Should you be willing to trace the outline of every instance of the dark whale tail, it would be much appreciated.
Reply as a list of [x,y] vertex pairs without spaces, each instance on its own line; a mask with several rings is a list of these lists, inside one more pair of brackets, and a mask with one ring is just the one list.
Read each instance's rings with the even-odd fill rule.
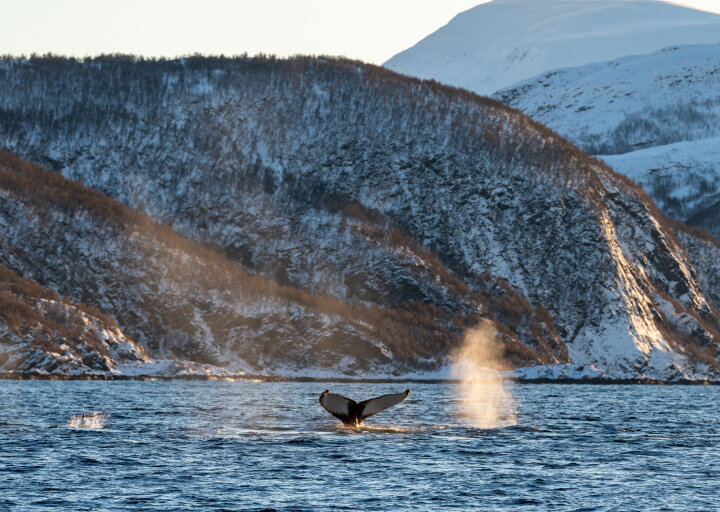
[[364,419],[396,405],[405,399],[409,395],[410,391],[409,389],[401,393],[391,394],[387,394],[358,403],[353,400],[337,394],[332,394],[327,390],[322,393],[319,400],[322,407],[332,415],[341,420],[344,424],[356,426],[362,423]]

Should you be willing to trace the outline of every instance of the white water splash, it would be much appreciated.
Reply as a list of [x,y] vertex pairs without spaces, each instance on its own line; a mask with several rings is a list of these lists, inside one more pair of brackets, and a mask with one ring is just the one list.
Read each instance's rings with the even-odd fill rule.
[[110,415],[106,414],[101,411],[96,412],[86,413],[74,415],[70,418],[67,424],[68,429],[69,428],[103,429]]
[[358,426],[336,425],[331,431],[349,434],[413,434],[421,432],[421,429],[417,428],[402,427],[382,426],[371,426],[362,424]]
[[477,327],[467,332],[461,347],[453,357],[452,376],[460,381],[460,397],[458,415],[468,419],[475,427],[483,429],[501,428],[517,424],[516,404],[511,391],[511,383],[502,378],[502,372],[510,369],[502,357],[502,352],[492,322],[485,320]]

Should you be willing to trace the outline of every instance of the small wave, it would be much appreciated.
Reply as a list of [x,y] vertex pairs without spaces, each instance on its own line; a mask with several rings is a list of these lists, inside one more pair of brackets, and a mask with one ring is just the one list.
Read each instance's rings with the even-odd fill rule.
[[97,412],[85,413],[74,415],[70,418],[67,424],[67,428],[103,429],[110,415],[98,410]]
[[361,425],[356,427],[354,426],[339,425],[335,427],[335,431],[353,434],[371,433],[378,434],[412,434],[421,432],[421,429],[415,428],[396,427],[388,426],[377,426]]
[[512,425],[505,428],[507,430],[517,431],[522,432],[549,432],[549,431],[535,426],[529,425]]

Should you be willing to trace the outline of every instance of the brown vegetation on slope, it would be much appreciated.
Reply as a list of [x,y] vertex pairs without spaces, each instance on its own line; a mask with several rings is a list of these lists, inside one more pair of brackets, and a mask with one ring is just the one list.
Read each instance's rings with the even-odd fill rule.
[[[60,354],[65,352],[61,345],[67,345],[72,347],[81,342],[96,353],[107,357],[111,356],[101,340],[88,334],[80,311],[99,322],[100,327],[118,329],[115,321],[91,306],[84,304],[72,304],[68,298],[62,298],[53,291],[43,287],[36,282],[22,277],[4,265],[0,265],[0,325],[5,326],[5,336],[0,338],[0,342],[9,343],[15,341],[30,340],[26,353],[36,349],[46,353],[50,352]],[[6,353],[0,360],[0,365],[5,364],[9,357]]]
[[[464,282],[456,277],[429,251],[411,239],[395,226],[389,225],[388,234],[394,244],[407,246],[422,257],[445,281],[455,294],[468,295],[468,301],[488,305],[483,311],[450,313],[432,304],[411,302],[393,309],[353,306],[327,296],[312,295],[296,288],[281,286],[260,276],[249,274],[237,265],[228,261],[219,251],[181,237],[168,228],[88,187],[16,157],[6,151],[0,151],[0,189],[20,198],[39,212],[40,217],[57,208],[73,216],[88,214],[93,219],[116,229],[118,233],[139,231],[168,246],[199,258],[206,263],[206,277],[209,286],[239,290],[252,296],[274,297],[323,314],[331,315],[369,326],[369,335],[388,344],[396,360],[412,362],[419,358],[438,361],[456,348],[464,331],[478,323],[491,309],[496,311],[505,335],[507,358],[518,366],[535,362],[551,362],[563,356],[545,340],[546,334],[536,327],[530,330],[539,337],[532,349],[518,340],[513,324],[518,321],[533,323],[536,315],[525,299],[522,314],[504,314],[503,309],[518,309],[515,300],[507,300],[503,303],[489,301],[484,292],[473,293]],[[346,213],[374,227],[385,225],[389,220],[350,204]],[[550,332],[554,331],[551,318],[542,318]],[[35,318],[29,311],[23,310],[27,318]],[[520,299],[520,295],[514,292],[510,296]]]

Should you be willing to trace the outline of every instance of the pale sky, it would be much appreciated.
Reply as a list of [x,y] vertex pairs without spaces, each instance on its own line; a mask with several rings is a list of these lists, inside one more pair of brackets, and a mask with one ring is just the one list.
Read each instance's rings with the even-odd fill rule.
[[[192,53],[233,55],[246,52],[252,55],[261,52],[283,56],[298,54],[316,54],[339,55],[380,64],[445,24],[456,14],[484,2],[478,0],[135,0],[0,0],[0,54],[25,55],[50,52],[63,55],[86,56],[116,52],[169,57]],[[672,2],[720,13],[720,0],[681,0]]]

